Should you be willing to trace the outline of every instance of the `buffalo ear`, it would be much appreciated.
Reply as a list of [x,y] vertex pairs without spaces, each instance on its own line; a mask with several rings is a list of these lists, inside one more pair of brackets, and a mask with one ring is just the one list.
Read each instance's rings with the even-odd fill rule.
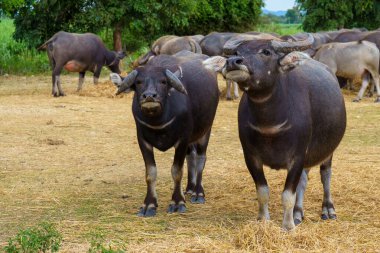
[[126,56],[126,52],[124,51],[118,51],[117,53],[117,57],[120,61],[122,59]]
[[[116,95],[120,95],[119,94],[124,92],[128,92],[132,89],[134,89],[134,87],[133,85],[136,77],[138,73],[137,70],[134,70],[131,72],[120,82],[121,78],[120,76],[117,78],[114,74],[111,74],[111,81],[115,83],[116,86],[117,84],[118,89]],[[115,80],[116,82],[113,81]]]
[[151,51],[148,52],[144,55],[138,59],[138,63],[139,65],[143,65],[147,63],[153,55],[154,56],[155,56],[153,52]]
[[280,68],[282,71],[286,71],[294,68],[299,65],[303,64],[304,61],[309,60],[312,58],[307,54],[302,52],[296,51],[294,51],[290,53],[279,59],[279,62]]
[[221,56],[215,56],[207,59],[202,62],[203,66],[207,69],[215,72],[219,72],[221,73],[226,64],[226,58],[225,58]]
[[188,94],[186,89],[182,83],[178,78],[176,74],[173,74],[170,70],[166,69],[165,72],[165,74],[169,82],[170,86],[171,86],[178,91],[186,95]]

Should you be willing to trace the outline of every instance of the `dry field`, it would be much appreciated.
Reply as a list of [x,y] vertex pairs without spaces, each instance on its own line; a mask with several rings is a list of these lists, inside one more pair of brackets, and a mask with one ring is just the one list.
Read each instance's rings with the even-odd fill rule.
[[131,112],[131,94],[118,98],[113,97],[114,90],[104,77],[99,87],[92,86],[90,75],[86,80],[84,90],[80,95],[75,92],[77,75],[62,75],[63,88],[67,93],[67,97],[55,98],[50,96],[50,76],[32,77],[0,76],[0,248],[6,245],[8,238],[13,237],[19,229],[33,226],[43,221],[53,222],[65,238],[60,252],[86,252],[89,247],[89,234],[102,230],[111,246],[131,252],[380,252],[380,104],[373,104],[373,98],[365,98],[361,103],[352,103],[353,93],[345,94],[348,117],[348,124],[345,136],[334,157],[333,165],[332,191],[339,220],[325,222],[320,220],[322,188],[317,167],[311,170],[305,198],[305,220],[295,231],[285,232],[281,230],[282,210],[280,197],[286,173],[282,171],[265,170],[271,191],[270,209],[272,222],[256,222],[257,204],[254,184],[245,165],[237,131],[237,111],[238,101],[220,101],[208,150],[208,156],[204,176],[204,184],[207,201],[205,205],[187,204],[188,212],[182,215],[165,213],[171,197],[172,181],[170,172],[173,150],[163,153],[157,151],[159,209],[155,218],[140,218],[135,215],[145,196],[144,164],[136,141],[135,127]]

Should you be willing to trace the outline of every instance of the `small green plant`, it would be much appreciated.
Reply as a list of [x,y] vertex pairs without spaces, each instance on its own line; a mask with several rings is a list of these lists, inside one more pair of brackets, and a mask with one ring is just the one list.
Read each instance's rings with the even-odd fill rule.
[[96,232],[91,233],[90,246],[88,253],[122,253],[126,252],[120,249],[112,249],[111,245],[108,244],[108,246],[104,246],[105,242],[105,237],[104,233],[100,231],[96,231]]
[[18,231],[20,232],[14,237],[9,239],[8,245],[4,247],[5,252],[10,253],[21,253],[19,252],[27,253],[50,252],[57,252],[61,246],[62,238],[61,234],[57,231],[53,224],[47,222],[43,222],[34,227]]

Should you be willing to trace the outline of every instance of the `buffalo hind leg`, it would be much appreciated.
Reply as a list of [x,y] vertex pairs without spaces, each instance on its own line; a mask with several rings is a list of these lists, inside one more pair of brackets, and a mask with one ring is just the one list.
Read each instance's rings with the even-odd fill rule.
[[[138,212],[138,216],[143,217],[150,217],[156,215],[156,210],[158,206],[157,201],[156,184],[157,172],[152,145],[149,144],[142,139],[138,138],[140,148],[144,161],[146,169],[146,175],[147,193],[143,205]],[[138,136],[142,136],[139,133]]]
[[171,170],[172,176],[174,183],[174,188],[172,196],[172,200],[170,204],[169,205],[167,212],[170,213],[179,212],[177,213],[182,213],[186,211],[185,200],[185,198],[181,189],[181,182],[183,175],[183,166],[188,146],[186,142],[182,142],[175,148],[175,152],[173,164]]
[[102,67],[103,66],[96,65],[95,68],[93,77],[93,81],[94,85],[97,85],[98,83],[99,78]]
[[188,178],[186,190],[185,192],[186,194],[191,196],[195,191],[197,173],[196,172],[196,158],[197,154],[196,153],[196,149],[195,144],[191,144],[188,148],[186,157],[188,172]]
[[206,203],[205,202],[205,198],[204,189],[202,184],[202,180],[203,172],[205,166],[206,160],[206,153],[209,140],[211,132],[211,130],[209,130],[205,135],[198,140],[195,146],[196,148],[196,164],[195,168],[196,174],[195,182],[196,182],[195,186],[195,190],[192,194],[191,199],[190,198],[191,203],[202,204]]
[[59,64],[56,64],[54,67],[52,74],[52,94],[54,97],[65,96],[65,94],[62,89],[61,85],[60,76],[63,65]]
[[323,220],[332,219],[336,219],[337,217],[335,211],[335,210],[331,196],[330,187],[332,171],[331,169],[332,161],[332,157],[331,157],[323,163],[320,167],[320,171],[321,179],[323,185],[324,195],[323,194],[322,211],[321,217]]
[[304,169],[301,175],[296,191],[296,201],[295,206],[293,212],[293,216],[295,225],[299,225],[302,221],[304,217],[304,212],[303,205],[304,195],[306,188],[308,179],[308,175],[309,169]]
[[359,102],[362,98],[366,89],[369,84],[370,79],[370,75],[366,70],[365,73],[363,75],[362,80],[362,84],[357,96],[356,97],[353,101],[354,102]]

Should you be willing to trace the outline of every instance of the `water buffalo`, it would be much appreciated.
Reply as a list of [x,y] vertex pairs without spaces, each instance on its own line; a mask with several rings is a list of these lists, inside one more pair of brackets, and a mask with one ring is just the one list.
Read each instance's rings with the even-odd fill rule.
[[303,198],[307,180],[307,174],[310,167],[320,164],[321,179],[324,191],[322,206],[322,219],[335,219],[336,215],[330,192],[331,164],[333,152],[340,142],[344,134],[346,125],[346,112],[343,98],[336,78],[327,66],[312,59],[306,54],[298,52],[290,52],[296,50],[303,50],[312,45],[313,40],[310,35],[305,41],[291,42],[285,42],[262,40],[243,43],[236,50],[236,56],[225,59],[214,57],[203,62],[205,66],[221,71],[226,77],[238,82],[239,86],[244,92],[239,105],[238,114],[239,135],[243,150],[246,164],[255,182],[259,206],[258,219],[266,220],[270,219],[268,207],[269,199],[269,189],[264,175],[263,164],[273,169],[286,168],[288,172],[282,197],[284,213],[282,227],[287,230],[292,229],[302,221],[304,215],[303,208]]
[[335,75],[352,80],[359,78],[362,78],[362,85],[357,97],[352,101],[359,102],[362,98],[364,93],[371,79],[374,83],[376,87],[378,96],[375,102],[380,102],[379,75],[378,71],[379,67],[380,54],[378,49],[375,44],[367,41],[358,41],[360,42],[352,41],[354,42],[338,43],[329,43],[320,47],[314,57],[314,59],[326,64],[332,71]]
[[81,90],[83,85],[86,70],[94,73],[94,84],[97,84],[100,73],[103,66],[107,66],[112,72],[120,73],[119,64],[120,60],[126,56],[123,52],[119,52],[109,51],[104,45],[101,39],[97,35],[90,33],[81,34],[69,33],[61,31],[52,36],[49,40],[39,47],[39,50],[46,49],[48,54],[49,60],[53,70],[52,75],[52,94],[56,97],[65,95],[62,89],[60,79],[60,74],[63,68],[71,72],[79,72],[79,79],[77,91]]
[[112,75],[111,79],[118,85],[118,94],[127,90],[135,90],[132,109],[136,125],[138,142],[145,163],[146,171],[147,192],[144,203],[139,212],[138,216],[155,216],[157,207],[156,180],[157,170],[153,152],[153,148],[165,151],[172,147],[176,149],[171,170],[174,183],[174,189],[171,202],[168,208],[168,213],[179,212],[185,212],[185,198],[181,189],[182,172],[184,161],[186,156],[188,168],[188,183],[185,191],[191,195],[191,203],[204,203],[205,197],[202,182],[202,174],[206,160],[206,151],[211,131],[211,127],[215,116],[219,95],[215,73],[204,68],[201,61],[205,56],[194,54],[190,57],[183,54],[181,57],[166,55],[160,55],[151,59],[146,65],[137,68],[121,81],[118,75]]
[[[226,33],[212,32],[204,37],[202,41],[201,40],[200,45],[202,49],[202,53],[209,56],[222,56],[223,54],[223,47],[228,40],[234,36],[238,35],[238,33]],[[227,90],[226,97],[227,101],[232,99],[231,92],[231,87],[233,84],[234,94],[234,98],[238,98],[239,96],[238,87],[236,83],[231,81],[231,80],[226,79]]]
[[167,35],[159,38],[152,44],[150,51],[143,56],[138,60],[138,64],[141,65],[145,64],[153,57],[162,54],[172,55],[180,51],[185,50],[192,52],[201,54],[202,52],[201,48],[196,41],[200,38],[197,36],[187,36],[181,37],[173,35]]

